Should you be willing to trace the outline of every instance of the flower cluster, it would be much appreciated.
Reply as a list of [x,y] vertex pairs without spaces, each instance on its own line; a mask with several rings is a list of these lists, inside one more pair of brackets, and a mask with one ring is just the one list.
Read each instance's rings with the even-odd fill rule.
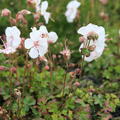
[[80,41],[82,41],[82,43],[79,50],[80,50],[81,53],[83,53],[84,60],[88,62],[90,62],[94,60],[95,59],[96,59],[102,55],[104,49],[106,44],[105,43],[105,29],[103,27],[92,24],[88,24],[87,26],[83,27],[81,27],[78,31],[78,33],[82,35],[82,37],[80,37]]
[[78,10],[77,10],[81,4],[81,3],[76,0],[73,0],[69,2],[67,6],[67,12],[66,10],[65,15],[66,17],[68,22],[71,23],[73,22],[77,15]]
[[32,32],[30,34],[30,38],[26,39],[25,42],[25,47],[26,49],[30,49],[29,54],[30,57],[32,58],[36,58],[40,56],[42,57],[43,56],[47,53],[48,49],[48,43],[55,43],[57,41],[58,37],[56,33],[54,32],[48,32],[47,28],[43,25],[41,26],[40,27],[38,31],[37,28],[33,27],[35,28],[32,28]]
[[[35,58],[39,57],[40,56],[44,56],[45,52],[46,54],[48,50],[48,44],[53,43],[55,43],[57,41],[58,37],[56,33],[54,32],[48,32],[47,28],[44,25],[40,26],[39,30],[38,31],[36,27],[32,28],[32,32],[30,34],[30,38],[26,39],[24,43],[24,45],[26,49],[30,49],[29,54],[30,57],[34,59]],[[8,27],[5,32],[6,36],[6,41],[7,41],[5,44],[3,40],[3,44],[5,48],[6,49],[0,49],[0,53],[8,54],[12,54],[12,53],[16,52],[16,50],[20,45],[22,41],[21,37],[20,36],[21,33],[19,29],[15,26],[11,27]]]
[[[78,31],[78,33],[82,35],[82,37],[80,37],[80,42],[82,43],[79,49],[82,55],[84,60],[90,62],[96,59],[101,56],[105,47],[105,31],[103,27],[92,24],[88,24],[87,26],[81,27]],[[27,38],[24,43],[22,43],[22,45],[24,44],[25,48],[28,49],[29,53],[29,56],[34,59],[39,57],[43,57],[48,51],[48,47],[50,43],[54,43],[57,41],[58,37],[56,33],[54,32],[48,32],[48,31],[46,27],[47,26],[41,25],[39,29],[37,30],[36,26],[32,28],[32,32],[30,34],[30,38]],[[23,42],[23,41],[20,36],[21,33],[19,29],[15,26],[11,27],[8,27],[5,32],[7,41],[5,44],[3,40],[3,44],[5,49],[0,49],[0,53],[9,54],[11,54],[15,52],[18,47],[20,47],[21,42]],[[48,11],[47,13],[48,3],[49,2],[45,1],[41,2],[41,0],[27,0],[28,3],[34,5],[36,9],[36,15],[37,13],[41,15],[45,18],[46,23],[48,23],[50,17],[50,13]],[[67,20],[69,23],[73,22],[77,14],[79,6],[82,4],[76,0],[73,0],[69,2],[67,6],[67,10],[65,13],[66,18],[67,16]],[[23,21],[23,23],[27,23],[27,22],[24,16],[30,14],[32,14],[33,13],[25,9],[23,9],[16,14],[16,22],[21,21]],[[70,50],[66,49],[61,52],[61,53],[64,57],[69,59],[71,54]],[[12,13],[7,9],[4,9],[1,15],[4,16],[8,16]]]

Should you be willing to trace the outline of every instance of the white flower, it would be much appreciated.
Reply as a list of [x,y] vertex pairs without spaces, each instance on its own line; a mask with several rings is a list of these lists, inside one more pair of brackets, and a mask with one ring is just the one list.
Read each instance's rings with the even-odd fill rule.
[[48,3],[47,1],[43,1],[41,4],[41,0],[36,0],[36,12],[40,12],[43,17],[44,17],[46,24],[48,24],[49,20],[49,19],[51,15],[48,11],[47,13]]
[[26,49],[30,49],[29,54],[30,57],[34,59],[40,56],[44,56],[44,54],[46,54],[48,50],[48,43],[46,38],[41,37],[42,35],[39,30],[38,30],[34,28],[32,32],[30,34],[30,38],[26,39],[25,42],[25,47]]
[[76,0],[73,0],[69,2],[67,6],[67,12],[66,10],[65,15],[66,17],[68,22],[71,23],[73,22],[77,15],[78,10],[77,10],[81,4],[81,3]]
[[21,34],[19,30],[16,26],[12,26],[14,27],[7,27],[7,29],[5,31],[6,37],[6,41],[8,42],[4,43],[4,46],[6,48],[1,50],[0,48],[0,53],[8,54],[13,53],[14,53],[19,46],[21,42],[20,34]]
[[[87,26],[83,27],[81,27],[78,31],[79,34],[83,35],[83,37],[87,40],[83,42],[80,47],[80,52],[81,50],[81,48],[86,48],[85,45],[90,39],[89,46],[86,47],[93,47],[95,48],[91,51],[89,56],[85,56],[84,60],[90,62],[93,60],[94,60],[101,56],[103,52],[106,45],[105,42],[105,29],[103,27],[92,24],[88,24]],[[95,37],[96,39],[92,39],[93,36],[93,38]]]
[[43,25],[41,26],[40,27],[38,31],[35,27],[33,29],[32,27],[32,32],[30,34],[30,38],[25,40],[25,47],[26,49],[30,49],[29,54],[30,57],[34,59],[38,57],[42,57],[46,54],[48,50],[48,44],[50,39],[53,43],[57,41],[58,37],[56,33],[54,32],[52,32],[48,33],[47,28]]

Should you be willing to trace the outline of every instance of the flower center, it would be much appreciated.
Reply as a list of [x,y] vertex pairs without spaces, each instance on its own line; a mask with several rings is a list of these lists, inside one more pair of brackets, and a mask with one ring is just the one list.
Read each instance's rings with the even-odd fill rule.
[[48,34],[41,34],[41,36],[39,37],[43,38],[47,38],[48,36]]
[[9,40],[13,40],[14,38],[12,34],[9,38],[11,39]]
[[34,45],[36,48],[40,46],[40,45],[39,41],[35,41],[34,44]]

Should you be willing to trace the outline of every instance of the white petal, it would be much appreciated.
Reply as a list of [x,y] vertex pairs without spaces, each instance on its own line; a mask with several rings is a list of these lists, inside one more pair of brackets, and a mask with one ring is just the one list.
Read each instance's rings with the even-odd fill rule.
[[43,26],[40,26],[39,32],[43,34],[48,34],[48,30],[47,30],[46,26],[42,25]]
[[18,48],[21,42],[20,33],[19,29],[15,26],[11,27],[8,27],[5,31],[7,43],[9,46],[9,47]]
[[39,50],[39,54],[41,57],[45,55],[48,51],[48,49],[45,49],[41,47]]
[[48,50],[48,44],[47,39],[41,39],[40,43],[41,43],[38,49],[39,50],[39,54],[40,56],[44,56],[44,54],[46,54]]
[[5,31],[6,36],[17,35],[15,36],[20,36],[20,30],[15,26],[11,27],[7,27]]
[[30,39],[26,39],[24,43],[24,45],[26,49],[31,49],[29,48],[33,47],[33,41]]
[[[96,31],[95,30],[96,25],[94,25],[90,23],[91,24],[86,25],[88,26],[81,27],[78,31],[78,33],[82,35],[86,35],[90,32]],[[93,31],[93,29],[94,29],[94,30]]]
[[86,56],[84,60],[88,62],[90,62],[94,60],[95,59],[91,56],[87,57]]
[[34,31],[34,29],[30,34],[30,38],[34,41],[36,41],[40,39],[40,32],[38,30]]
[[49,41],[53,43],[55,43],[57,41],[58,37],[58,36],[55,32],[51,32],[47,35],[49,36],[48,41],[49,43]]
[[12,54],[12,53],[16,52],[16,49],[9,47],[8,48],[2,49],[0,49],[0,53],[8,54]]
[[32,33],[33,32],[37,31],[37,29],[38,28],[34,27],[30,29],[32,29]]
[[37,0],[37,4],[39,5],[41,1],[42,0]]
[[41,13],[43,16],[44,12],[46,12],[46,11],[48,7],[48,3],[49,2],[45,1],[41,3]]
[[73,0],[69,2],[67,6],[67,8],[77,8],[82,4],[76,0]]
[[43,16],[44,16],[45,22],[47,24],[48,24],[51,14],[49,12],[45,12]]
[[14,48],[18,48],[20,46],[21,42],[21,38],[17,37],[15,39],[14,37],[13,46]]
[[35,48],[31,48],[29,52],[29,56],[34,59],[38,57],[39,55],[38,50]]

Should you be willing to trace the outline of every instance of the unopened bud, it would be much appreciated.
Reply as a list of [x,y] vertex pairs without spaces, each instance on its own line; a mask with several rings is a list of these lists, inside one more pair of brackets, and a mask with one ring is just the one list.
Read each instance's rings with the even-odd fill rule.
[[4,66],[0,66],[0,71],[4,71],[5,69],[5,67]]
[[35,4],[35,0],[27,0],[27,3],[30,5],[34,5]]
[[25,9],[22,10],[17,13],[19,14],[26,15],[31,14],[31,12]]
[[11,12],[9,9],[6,8],[2,10],[1,15],[2,16],[10,16]]
[[34,19],[37,23],[39,21],[40,17],[40,13],[38,12],[36,13],[34,13]]
[[11,20],[9,20],[12,25],[16,25],[17,22],[16,19],[12,18],[9,19]]
[[45,70],[49,70],[50,69],[48,65],[46,65],[45,68]]
[[75,82],[74,84],[77,88],[78,86],[79,88],[80,84],[79,82]]
[[101,11],[100,16],[104,21],[108,21],[109,19],[109,17],[107,13],[103,12],[102,13]]
[[53,59],[56,59],[57,57],[54,53],[52,56]]
[[14,73],[18,72],[17,71],[16,67],[12,67],[11,69],[10,67],[10,72]]
[[108,0],[98,0],[104,5],[106,5],[108,2]]
[[16,21],[18,22],[22,22],[23,24],[27,24],[27,21],[23,15],[18,13],[17,15],[16,13]]

